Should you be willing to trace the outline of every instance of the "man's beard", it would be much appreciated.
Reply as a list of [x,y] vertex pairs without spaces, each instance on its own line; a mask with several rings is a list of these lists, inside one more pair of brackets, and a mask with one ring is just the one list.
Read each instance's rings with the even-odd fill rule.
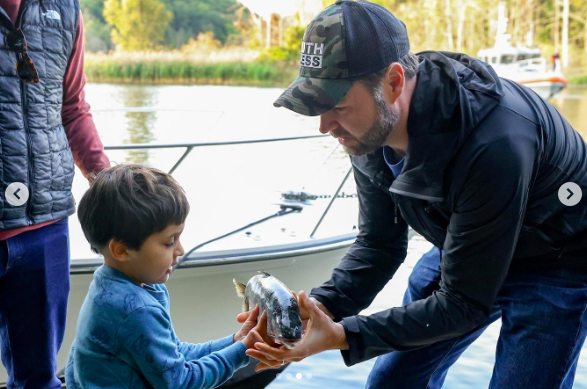
[[381,87],[373,93],[377,111],[377,118],[373,124],[363,136],[359,139],[356,138],[358,144],[352,147],[348,146],[343,146],[344,150],[350,155],[354,156],[358,156],[373,152],[382,146],[399,121],[399,112],[392,108],[388,107],[382,95],[382,87]]

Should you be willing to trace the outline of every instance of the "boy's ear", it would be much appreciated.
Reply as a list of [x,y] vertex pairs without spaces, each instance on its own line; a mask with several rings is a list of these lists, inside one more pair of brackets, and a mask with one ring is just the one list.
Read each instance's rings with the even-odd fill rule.
[[108,245],[109,250],[113,259],[117,261],[123,262],[128,261],[129,257],[128,251],[128,247],[122,242],[111,239]]

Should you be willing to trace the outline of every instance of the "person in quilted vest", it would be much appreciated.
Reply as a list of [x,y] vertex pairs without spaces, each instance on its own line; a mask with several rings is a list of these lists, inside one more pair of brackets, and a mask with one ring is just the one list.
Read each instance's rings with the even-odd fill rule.
[[7,388],[61,388],[61,383],[55,375],[57,368],[56,356],[63,340],[69,289],[69,250],[68,217],[75,212],[75,203],[71,191],[75,164],[88,179],[95,173],[110,165],[92,119],[84,94],[85,76],[83,70],[83,24],[78,0],[33,1],[29,0],[0,0],[0,301],[0,329],[2,361],[8,373]]

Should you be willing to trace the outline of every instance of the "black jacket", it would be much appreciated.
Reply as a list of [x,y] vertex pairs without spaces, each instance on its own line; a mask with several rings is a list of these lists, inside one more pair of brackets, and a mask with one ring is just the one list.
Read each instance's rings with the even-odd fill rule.
[[[360,230],[357,239],[327,282],[311,292],[344,325],[350,349],[342,353],[348,366],[394,350],[411,350],[466,333],[487,319],[494,301],[508,271],[526,271],[550,267],[566,267],[587,272],[587,146],[580,136],[553,107],[530,90],[511,81],[499,78],[489,65],[462,54],[429,51],[419,54],[420,66],[408,116],[409,147],[402,172],[395,180],[384,160],[382,150],[364,156],[351,158],[360,202]],[[353,316],[368,306],[393,275],[406,256],[408,225],[436,246],[443,249],[441,260],[442,286],[428,298],[369,316]],[[582,187],[583,197],[580,203],[572,207],[563,206],[558,197],[559,187],[566,182],[573,182]]]

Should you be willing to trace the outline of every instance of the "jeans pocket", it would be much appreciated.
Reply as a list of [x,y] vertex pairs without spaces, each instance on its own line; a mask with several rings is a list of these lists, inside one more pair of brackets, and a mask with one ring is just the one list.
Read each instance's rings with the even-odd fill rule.
[[12,268],[18,265],[19,261],[22,257],[22,255],[15,255],[16,250],[11,250],[10,246],[6,240],[1,242],[0,247],[0,274],[3,274],[7,272]]

